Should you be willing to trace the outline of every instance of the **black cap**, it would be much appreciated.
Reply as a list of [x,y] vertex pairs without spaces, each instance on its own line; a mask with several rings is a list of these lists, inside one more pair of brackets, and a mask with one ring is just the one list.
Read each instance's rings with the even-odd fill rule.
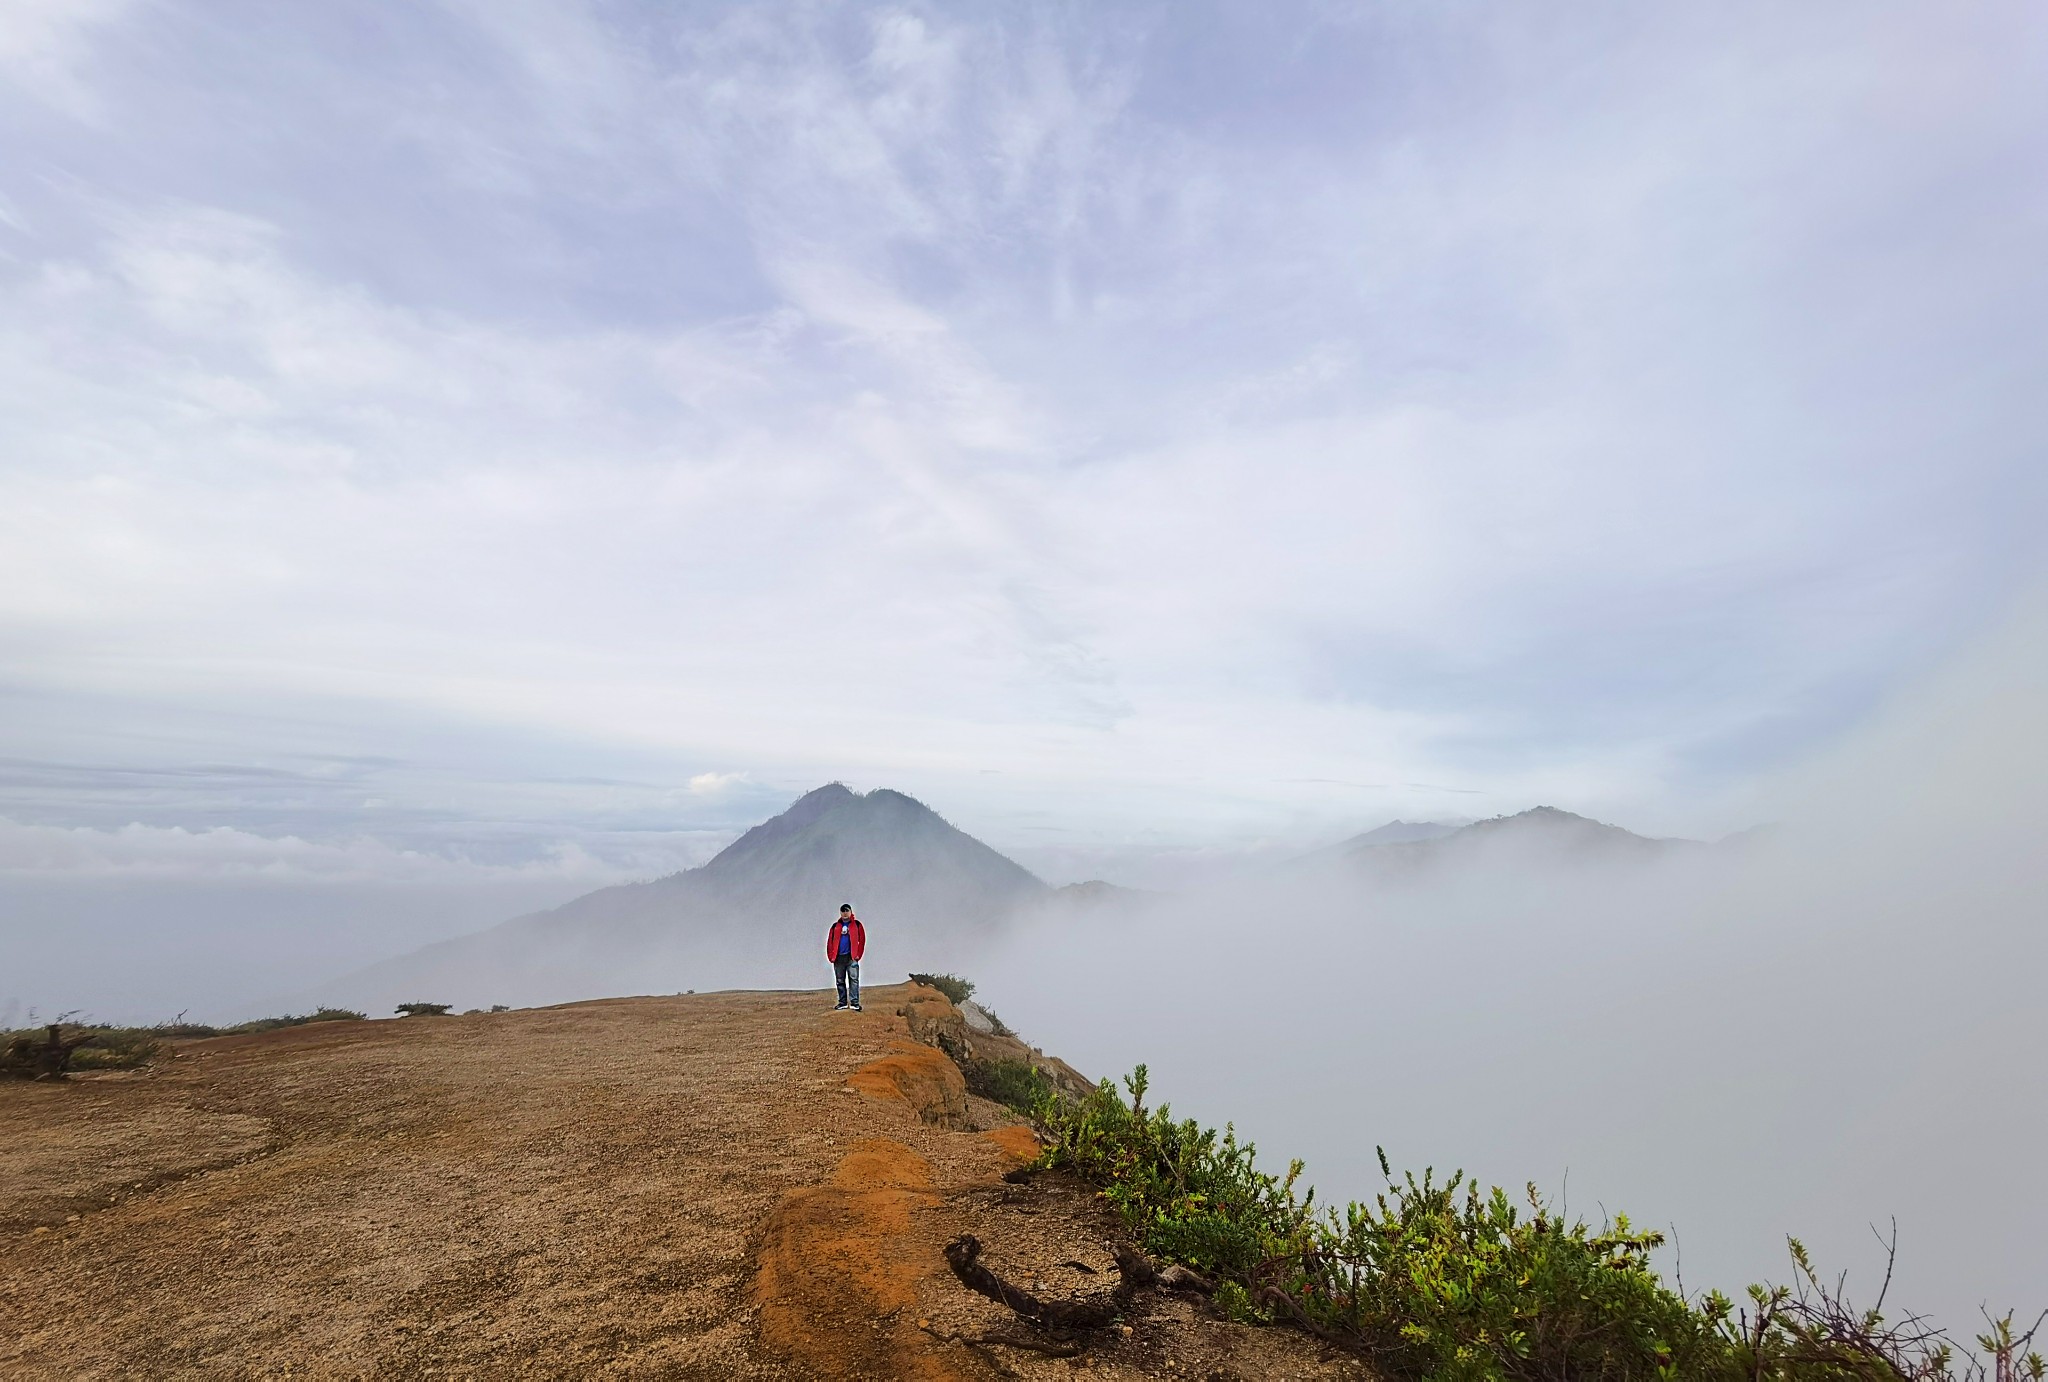
[[840,911],[843,913],[850,912],[853,910],[851,904],[842,904]]

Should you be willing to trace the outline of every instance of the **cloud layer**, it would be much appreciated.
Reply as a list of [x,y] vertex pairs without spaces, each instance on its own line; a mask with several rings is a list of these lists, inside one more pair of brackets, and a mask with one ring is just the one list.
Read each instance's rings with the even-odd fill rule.
[[635,841],[635,849],[615,849],[602,858],[578,842],[550,841],[540,857],[505,863],[394,847],[372,837],[336,843],[313,842],[293,836],[270,837],[219,825],[202,831],[131,824],[112,830],[31,825],[0,818],[0,873],[31,879],[67,877],[221,881],[376,882],[395,884],[462,884],[534,881],[579,883],[592,888],[634,877],[660,876],[704,861],[708,841],[686,837]]
[[[1027,811],[1065,810],[1096,831],[1158,828],[1184,842],[1428,809],[1416,782],[1461,787],[1495,810],[1542,798],[1655,814],[1825,738],[1889,683],[2002,606],[2040,516],[2041,267],[2044,39],[2025,10],[1725,8],[1711,16],[1586,10],[1562,26],[1473,11],[1181,15],[1128,10],[460,5],[223,12],[179,5],[10,8],[0,27],[10,159],[0,187],[0,637],[12,685],[54,719],[77,693],[145,736],[169,699],[254,701],[371,746],[390,721],[446,717],[672,755],[682,780],[733,771],[792,786],[863,772],[960,799],[1021,840]],[[250,724],[208,749],[300,749],[302,731]]]

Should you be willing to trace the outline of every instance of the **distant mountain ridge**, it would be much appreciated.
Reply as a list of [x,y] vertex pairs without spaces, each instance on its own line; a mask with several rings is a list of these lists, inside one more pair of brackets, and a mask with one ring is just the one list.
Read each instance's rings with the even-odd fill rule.
[[[822,935],[841,902],[851,902],[869,927],[871,973],[878,981],[911,971],[968,970],[1004,929],[1080,912],[1107,919],[1160,904],[1167,896],[1094,881],[1054,888],[906,794],[886,788],[860,793],[834,782],[805,794],[778,815],[751,828],[705,865],[653,880],[602,888],[555,907],[402,955],[301,996],[301,1001],[383,1010],[400,1001],[537,1004],[608,995],[722,988],[815,987],[824,981]],[[1544,805],[1521,813],[1464,824],[1393,821],[1286,867],[1336,871],[1367,883],[1394,881],[1442,868],[1536,870],[1587,864],[1644,862],[1710,846],[1648,837]]]
[[1413,822],[1397,819],[1384,825],[1354,837],[1338,847],[1343,850],[1359,847],[1393,844],[1416,843],[1439,838],[1455,833],[1463,827],[1463,823],[1425,822]]
[[1458,827],[1397,821],[1354,838],[1333,851],[1350,864],[1377,872],[1413,869],[1457,859],[1470,859],[1484,855],[1507,863],[1560,865],[1651,860],[1675,853],[1708,848],[1697,841],[1649,837],[1550,806],[1538,806],[1519,813],[1485,819]]
[[640,993],[733,987],[814,986],[820,982],[824,931],[844,901],[868,922],[877,974],[945,968],[1017,913],[1054,895],[1039,878],[903,793],[881,788],[864,794],[834,782],[805,794],[778,816],[753,827],[704,865],[652,881],[606,887],[556,907],[397,957],[320,990],[361,1004],[421,998],[468,1003],[561,1001],[603,993]]

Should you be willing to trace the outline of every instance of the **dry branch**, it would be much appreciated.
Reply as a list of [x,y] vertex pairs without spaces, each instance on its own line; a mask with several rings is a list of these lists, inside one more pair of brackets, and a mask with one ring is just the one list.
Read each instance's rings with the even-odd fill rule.
[[947,1244],[944,1255],[957,1278],[970,1289],[1007,1307],[1020,1317],[1049,1330],[1063,1333],[1104,1328],[1125,1312],[1139,1293],[1160,1283],[1153,1264],[1134,1248],[1120,1244],[1115,1251],[1120,1280],[1114,1291],[1071,1300],[1047,1301],[1003,1279],[979,1261],[983,1246],[975,1236],[967,1233]]

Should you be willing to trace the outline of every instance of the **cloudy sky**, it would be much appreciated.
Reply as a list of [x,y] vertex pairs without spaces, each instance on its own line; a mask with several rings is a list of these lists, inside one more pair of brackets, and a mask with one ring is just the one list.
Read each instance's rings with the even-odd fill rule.
[[1710,834],[1744,825],[1749,785],[1827,748],[1893,694],[2001,620],[2039,576],[2048,416],[2048,20],[2037,5],[902,5],[0,0],[0,872],[61,922],[68,888],[194,878],[532,888],[531,898],[679,866],[824,779],[906,788],[1055,879],[1145,857],[1316,844],[1399,815],[1471,817],[1547,801],[1649,830]]

